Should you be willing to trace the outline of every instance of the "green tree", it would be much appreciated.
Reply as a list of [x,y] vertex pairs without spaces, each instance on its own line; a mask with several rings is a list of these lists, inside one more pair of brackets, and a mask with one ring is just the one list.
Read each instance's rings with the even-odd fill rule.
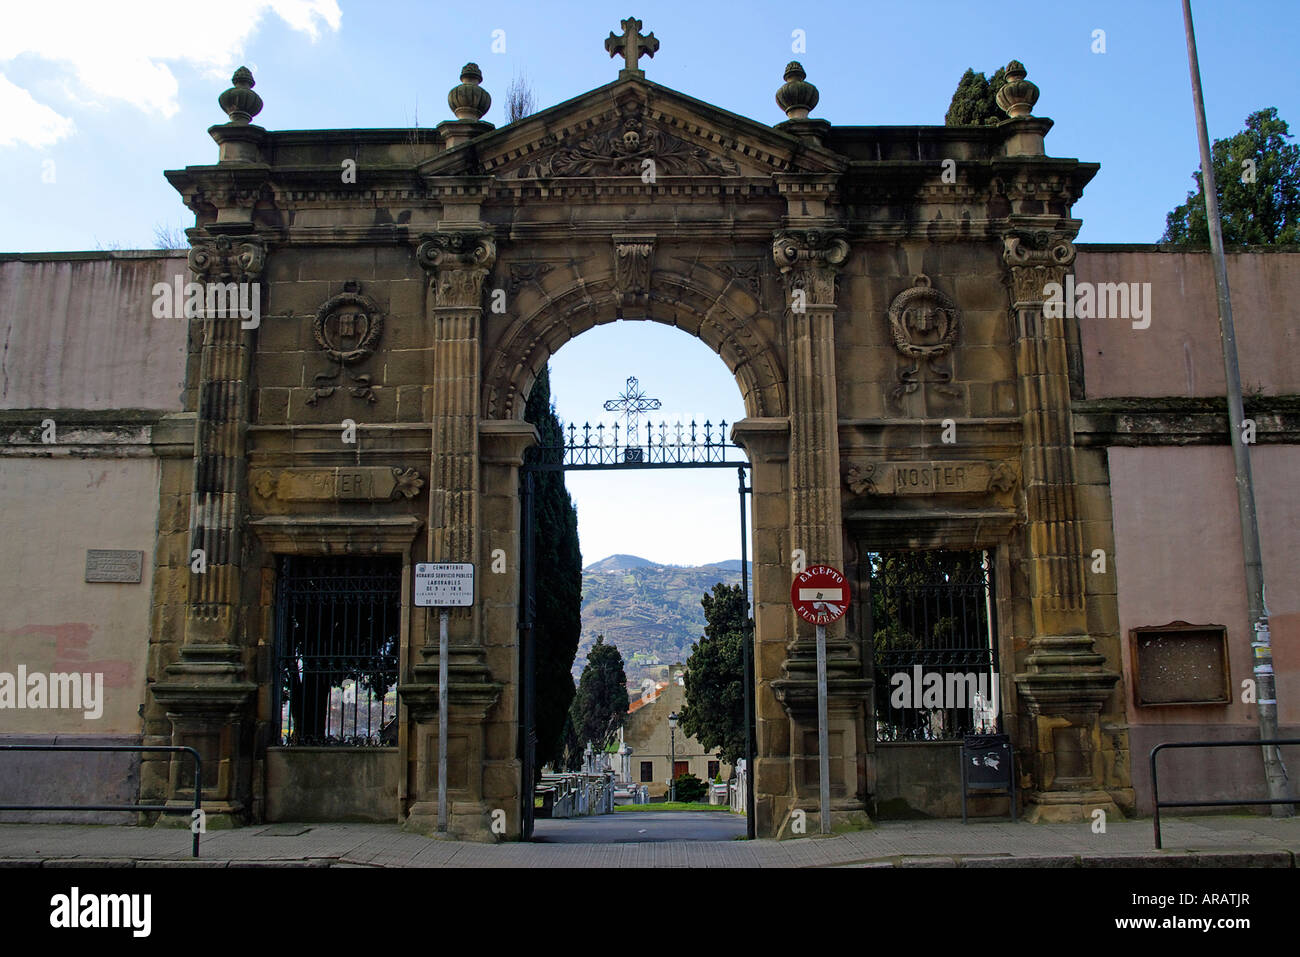
[[1007,118],[1006,113],[997,105],[996,95],[1005,83],[1005,67],[999,67],[989,79],[983,72],[977,73],[968,68],[960,79],[945,116],[945,126],[993,125]]
[[[1277,109],[1272,107],[1249,114],[1245,129],[1226,139],[1214,140],[1211,151],[1225,245],[1284,245],[1300,242],[1300,146],[1290,143],[1289,125],[1277,116]],[[1168,214],[1161,242],[1193,246],[1208,246],[1209,238],[1203,178],[1199,167],[1193,174],[1197,191],[1187,193],[1187,201]]]
[[[581,632],[582,569],[576,510],[568,493],[562,471],[534,472],[534,556],[536,604],[534,626],[536,691],[534,717],[537,739],[535,769],[556,762],[561,756],[565,720],[575,693],[572,671]],[[563,429],[551,401],[549,367],[544,367],[533,385],[525,408],[525,419],[537,427],[542,447],[563,444]],[[537,451],[530,448],[525,461],[536,461]]]
[[689,803],[697,802],[704,796],[708,789],[708,785],[693,774],[688,772],[677,777],[674,783],[674,791],[676,800],[680,802]]
[[686,665],[685,686],[685,705],[680,715],[681,726],[687,734],[697,739],[707,752],[720,750],[723,760],[733,765],[744,756],[745,735],[744,720],[744,665],[745,615],[744,598],[740,586],[717,583],[702,599],[706,620],[705,635],[694,644]]
[[[589,741],[598,753],[608,746],[625,720],[629,705],[626,676],[622,657],[616,646],[604,643],[604,635],[599,635],[587,658],[571,708],[572,721],[580,749],[584,749]],[[566,755],[570,762],[573,755]]]

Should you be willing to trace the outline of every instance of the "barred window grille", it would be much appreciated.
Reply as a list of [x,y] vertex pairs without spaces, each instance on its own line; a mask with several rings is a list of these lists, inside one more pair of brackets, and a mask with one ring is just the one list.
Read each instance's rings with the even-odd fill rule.
[[279,556],[276,589],[276,709],[280,723],[278,741],[283,746],[395,746],[400,643],[400,598],[402,563],[400,557],[302,556]]
[[[875,720],[877,741],[955,740],[972,733],[995,733],[1001,730],[997,656],[990,556],[986,551],[920,551],[866,552],[871,565],[868,610],[875,675]],[[942,692],[938,700],[924,698],[925,682],[939,681]]]

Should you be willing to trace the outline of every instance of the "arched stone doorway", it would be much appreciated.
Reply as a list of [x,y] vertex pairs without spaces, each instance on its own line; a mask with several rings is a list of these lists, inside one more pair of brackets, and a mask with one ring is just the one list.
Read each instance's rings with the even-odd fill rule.
[[[736,382],[749,415],[732,426],[730,438],[745,449],[751,461],[749,484],[761,501],[765,525],[750,522],[746,532],[756,564],[782,553],[786,522],[777,509],[784,501],[787,424],[783,354],[763,333],[773,322],[761,313],[758,299],[728,278],[700,270],[695,278],[681,273],[650,271],[649,250],[644,251],[651,288],[633,298],[619,295],[616,265],[622,243],[611,241],[612,261],[602,275],[599,266],[578,280],[558,275],[553,285],[538,281],[531,297],[518,297],[523,315],[500,332],[491,360],[485,362],[484,423],[498,439],[514,427],[516,436],[532,429],[518,420],[534,376],[556,350],[596,326],[615,321],[647,320],[669,325],[702,341],[723,359]],[[755,712],[759,724],[784,716],[771,688],[779,673],[763,674],[757,666],[765,658],[770,663],[784,660],[785,630],[770,637],[765,630],[775,620],[771,612],[785,607],[787,590],[774,567],[761,571],[754,565],[752,596],[756,625],[750,650],[755,667]],[[519,530],[523,521],[519,502],[500,495],[483,510],[484,527]],[[507,463],[499,477],[489,471],[503,465],[480,454],[485,483],[500,488],[518,488],[518,465]],[[485,629],[505,629],[518,617],[519,589],[502,598],[499,614]],[[491,420],[490,412],[514,415]],[[675,245],[670,239],[661,244],[671,251]],[[521,567],[512,553],[510,568]],[[597,254],[585,261],[600,263]]]

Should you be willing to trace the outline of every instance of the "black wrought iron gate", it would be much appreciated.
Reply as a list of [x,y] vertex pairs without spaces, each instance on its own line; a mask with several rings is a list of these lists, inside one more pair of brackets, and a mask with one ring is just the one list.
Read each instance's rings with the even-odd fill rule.
[[[716,425],[711,422],[649,425],[644,429],[645,442],[639,441],[637,428],[620,431],[619,426],[569,426],[564,443],[534,447],[520,471],[521,536],[519,627],[520,647],[520,673],[519,758],[521,762],[521,806],[522,840],[533,836],[534,818],[536,671],[535,617],[536,609],[534,478],[538,472],[646,469],[730,468],[737,470],[741,525],[741,579],[746,609],[749,605],[746,495],[753,491],[746,481],[749,464],[741,448],[728,442],[725,420]],[[750,787],[746,807],[753,808],[753,686],[752,635],[745,635],[745,688],[747,781]],[[754,837],[752,812],[747,814],[749,837]],[[747,629],[752,615],[746,618]]]
[[990,553],[979,551],[920,550],[881,552],[862,548],[870,564],[867,616],[875,674],[875,725],[877,741],[953,740],[969,734],[1001,731],[996,619]]

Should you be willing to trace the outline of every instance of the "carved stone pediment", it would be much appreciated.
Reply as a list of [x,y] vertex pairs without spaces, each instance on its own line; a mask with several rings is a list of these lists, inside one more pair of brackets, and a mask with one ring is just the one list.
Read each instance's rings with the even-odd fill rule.
[[739,175],[739,168],[735,162],[659,129],[636,114],[619,117],[617,121],[601,130],[561,141],[552,136],[542,139],[540,154],[506,175],[518,179],[593,176],[634,176],[645,179],[652,171],[654,177],[680,175]]

